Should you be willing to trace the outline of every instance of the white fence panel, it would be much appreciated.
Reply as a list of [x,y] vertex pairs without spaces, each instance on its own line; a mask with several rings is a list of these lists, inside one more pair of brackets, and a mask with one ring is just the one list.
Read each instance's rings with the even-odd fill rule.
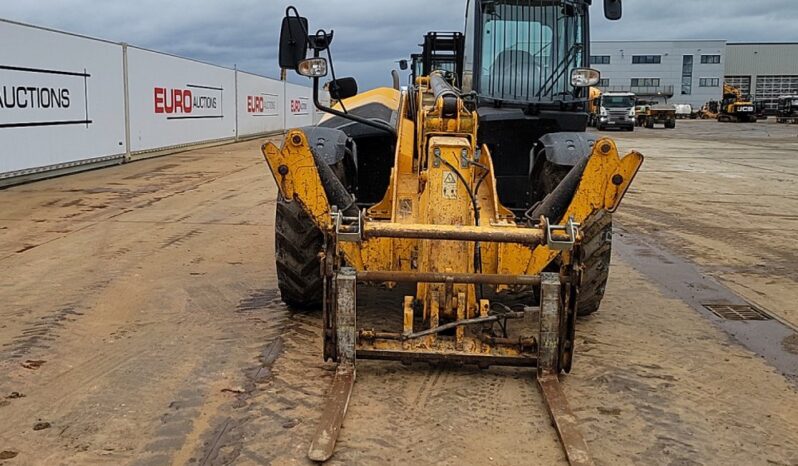
[[243,137],[260,134],[278,132],[284,130],[284,120],[285,116],[284,107],[284,83],[280,81],[239,71],[236,73],[237,81],[238,105],[237,115],[238,119],[238,136]]
[[311,125],[313,124],[314,116],[314,105],[312,99],[312,89],[308,87],[285,82],[285,107],[286,115],[285,128],[288,129]]
[[235,71],[190,60],[132,47],[127,48],[129,101],[131,136],[131,149],[133,153],[164,149],[177,146],[235,138],[236,132]]
[[121,159],[125,154],[124,91],[122,49],[120,45],[0,20],[0,138],[0,179],[110,159]]
[[[319,91],[319,100],[321,104],[327,107],[331,106],[331,100],[328,92],[322,88]],[[314,124],[318,124],[320,121],[327,113],[323,111],[316,108],[315,105],[312,105],[313,111],[313,120]],[[312,89],[309,89],[309,91],[312,96]]]

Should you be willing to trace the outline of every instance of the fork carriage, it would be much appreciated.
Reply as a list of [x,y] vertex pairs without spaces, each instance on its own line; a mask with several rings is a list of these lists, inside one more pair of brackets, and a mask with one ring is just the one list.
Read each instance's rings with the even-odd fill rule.
[[[484,367],[495,365],[536,367],[556,373],[570,370],[576,315],[576,305],[580,278],[578,225],[572,224],[567,228],[572,236],[563,233],[553,234],[557,241],[570,245],[570,260],[562,265],[560,272],[546,272],[534,275],[515,275],[492,273],[462,273],[431,271],[358,270],[344,265],[337,235],[330,235],[322,261],[325,288],[323,309],[325,358],[343,362],[365,359],[411,361],[444,361],[475,364]],[[416,241],[501,242],[523,241],[531,247],[547,240],[547,228],[531,228],[513,232],[498,228],[467,231],[454,227],[413,225],[369,228],[367,223],[361,230],[372,231],[370,238],[405,238],[411,235]],[[408,283],[416,284],[416,295],[406,295],[395,311],[387,310],[401,322],[401,331],[357,327],[357,288],[359,282],[387,284]],[[540,298],[537,306],[530,302],[513,309],[499,302],[483,298],[484,285],[494,289],[504,287],[524,287]],[[508,321],[526,324],[520,332],[508,333]],[[358,241],[349,235],[347,242]]]

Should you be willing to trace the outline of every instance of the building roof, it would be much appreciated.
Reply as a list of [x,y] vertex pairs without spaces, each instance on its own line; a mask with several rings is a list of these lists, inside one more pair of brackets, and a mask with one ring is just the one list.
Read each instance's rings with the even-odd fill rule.
[[652,42],[717,42],[728,42],[724,39],[666,39],[650,40],[646,39],[638,40],[640,39],[618,40],[607,40],[591,39],[591,42],[616,43],[629,43]]
[[798,42],[727,42],[727,45],[798,45]]

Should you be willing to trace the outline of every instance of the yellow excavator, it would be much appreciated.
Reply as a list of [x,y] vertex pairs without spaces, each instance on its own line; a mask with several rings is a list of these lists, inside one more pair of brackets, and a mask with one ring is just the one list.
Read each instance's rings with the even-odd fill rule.
[[745,97],[739,89],[724,82],[723,89],[723,98],[720,104],[717,120],[720,122],[756,122],[757,120],[755,104]]
[[[644,159],[637,151],[621,157],[613,140],[587,135],[589,88],[599,83],[599,71],[588,68],[590,0],[472,0],[467,3],[461,70],[446,73],[432,68],[405,90],[381,88],[359,93],[354,78],[336,78],[330,47],[334,31],[310,32],[308,21],[290,6],[283,21],[280,40],[280,66],[313,79],[314,104],[327,114],[318,125],[288,130],[281,147],[267,142],[261,149],[279,190],[275,227],[277,279],[283,301],[295,308],[322,308],[323,357],[338,363],[326,406],[307,454],[315,462],[330,459],[350,400],[358,360],[371,359],[399,361],[532,367],[570,464],[593,464],[559,383],[560,374],[570,372],[574,358],[576,319],[597,311],[607,283],[612,237],[612,217]],[[379,285],[397,295],[393,306],[363,300],[363,287]],[[620,19],[621,0],[603,0],[606,19]],[[330,107],[319,100],[320,80],[329,75]]]
[[602,90],[597,87],[590,86],[588,93],[588,100],[586,106],[586,111],[588,115],[588,121],[587,125],[591,127],[596,127],[600,114]]

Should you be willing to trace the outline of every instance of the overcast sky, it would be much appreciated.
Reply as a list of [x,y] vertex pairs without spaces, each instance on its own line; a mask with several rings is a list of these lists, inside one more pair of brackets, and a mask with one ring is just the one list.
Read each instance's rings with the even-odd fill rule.
[[[166,52],[275,77],[279,75],[276,58],[280,21],[288,4],[295,4],[302,15],[309,18],[311,29],[335,29],[335,38],[332,50],[338,76],[352,75],[358,79],[361,89],[390,84],[390,69],[396,66],[394,62],[418,50],[422,35],[429,30],[463,30],[465,0],[261,0],[42,0],[28,1],[0,0],[0,18],[9,19],[131,44]],[[731,41],[798,41],[798,0],[624,0],[624,18],[619,22],[607,22],[603,17],[599,0],[594,0],[592,34],[593,40],[630,39],[725,39]],[[293,77],[293,81],[301,83],[303,78]]]

